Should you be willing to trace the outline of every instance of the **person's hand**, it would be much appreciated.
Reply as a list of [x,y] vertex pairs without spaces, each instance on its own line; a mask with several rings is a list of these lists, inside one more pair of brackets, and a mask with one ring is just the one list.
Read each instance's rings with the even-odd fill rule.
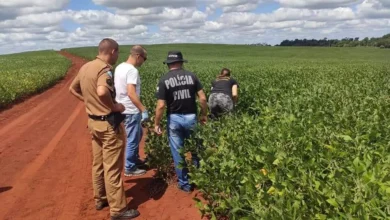
[[114,112],[124,112],[125,110],[125,106],[124,105],[120,103],[116,103],[115,105],[114,103]]
[[159,135],[163,134],[162,133],[162,131],[160,125],[155,125],[154,132]]
[[144,110],[142,113],[142,117],[141,122],[144,122],[149,120],[149,115],[147,110]]
[[204,124],[202,125],[206,124],[207,120],[207,116],[200,116],[199,120],[201,124]]

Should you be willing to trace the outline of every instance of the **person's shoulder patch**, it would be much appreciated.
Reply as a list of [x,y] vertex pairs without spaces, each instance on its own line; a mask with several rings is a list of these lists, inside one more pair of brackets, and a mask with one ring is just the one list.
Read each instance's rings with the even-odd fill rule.
[[111,78],[113,77],[113,75],[111,71],[109,71],[111,70],[107,71],[107,75]]
[[108,77],[107,76],[106,83],[110,86],[114,85],[113,84],[112,78],[113,76],[112,72],[109,70],[106,72]]

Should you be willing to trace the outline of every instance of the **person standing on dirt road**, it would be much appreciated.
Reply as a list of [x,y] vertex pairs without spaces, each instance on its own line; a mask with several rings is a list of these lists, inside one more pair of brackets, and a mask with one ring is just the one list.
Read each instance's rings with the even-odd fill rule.
[[[204,124],[207,120],[207,100],[201,83],[195,74],[184,69],[183,68],[183,63],[188,61],[183,59],[183,54],[179,51],[169,51],[167,60],[162,63],[167,64],[170,71],[160,78],[157,88],[156,96],[158,100],[157,101],[155,120],[155,132],[160,135],[162,133],[160,124],[165,106],[167,106],[167,128],[169,143],[174,162],[176,173],[178,177],[178,188],[186,192],[191,192],[193,188],[188,180],[188,168],[180,169],[178,166],[184,159],[179,152],[184,145],[185,139],[190,138],[195,129],[197,120],[197,111],[196,96],[198,96],[201,108],[201,114],[199,118],[200,122]],[[196,166],[199,167],[199,159],[196,154],[192,154],[192,159]]]
[[125,140],[123,125],[117,122],[113,124],[112,120],[117,121],[114,117],[124,111],[125,107],[115,101],[115,90],[113,84],[112,75],[111,71],[118,58],[119,48],[117,41],[105,37],[99,44],[99,54],[95,59],[83,65],[80,69],[78,74],[73,81],[69,89],[72,94],[84,102],[88,116],[88,128],[92,136],[92,150],[93,156],[92,179],[96,209],[101,211],[106,205],[110,207],[111,220],[124,219],[130,219],[139,215],[138,210],[128,209],[121,173],[123,162],[124,138]]
[[136,45],[131,48],[129,56],[127,60],[116,67],[114,75],[114,83],[116,91],[116,101],[124,105],[126,110],[122,113],[125,117],[124,123],[127,136],[127,140],[125,154],[125,161],[124,176],[139,176],[145,174],[146,170],[137,168],[145,163],[139,157],[139,146],[143,133],[141,123],[149,119],[148,111],[139,98],[141,91],[141,81],[139,72],[136,67],[140,67],[147,60],[147,52],[142,46]]

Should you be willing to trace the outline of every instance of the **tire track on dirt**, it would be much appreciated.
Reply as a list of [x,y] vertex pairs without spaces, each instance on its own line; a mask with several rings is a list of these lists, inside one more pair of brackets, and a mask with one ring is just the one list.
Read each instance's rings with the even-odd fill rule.
[[0,137],[0,175],[8,178],[0,178],[0,185],[11,185],[21,174],[26,165],[30,163],[41,154],[43,147],[47,145],[59,129],[65,122],[78,103],[78,101],[69,96],[68,87],[78,70],[85,61],[79,59],[73,61],[69,70],[64,79],[52,88],[17,105],[10,109],[0,113],[0,127],[4,128],[3,133]]
[[[68,93],[64,89],[57,92],[54,96],[58,98],[51,100],[45,101],[43,104],[39,105],[30,112],[23,115],[14,121],[4,127],[0,132],[0,137],[3,143],[4,143],[3,147],[7,146],[6,144],[13,141],[13,140],[18,138],[32,127],[36,121],[30,119],[31,115],[35,118],[43,118],[48,112],[52,112],[50,110],[61,104],[62,101]],[[8,131],[12,131],[14,135],[11,136],[7,135],[3,135]],[[0,147],[0,151],[3,153],[7,150]],[[65,84],[66,87],[70,85],[70,83]],[[55,110],[52,114],[56,114]]]
[[23,172],[17,183],[13,184],[13,189],[8,196],[2,206],[0,206],[0,219],[4,219],[8,212],[7,210],[11,209],[12,205],[13,207],[18,198],[23,197],[23,195],[26,191],[26,189],[34,177],[37,172],[42,166],[51,154],[72,123],[76,120],[76,116],[81,112],[82,106],[80,102],[76,108],[68,119],[49,143],[42,151],[40,155],[31,163],[29,165]]

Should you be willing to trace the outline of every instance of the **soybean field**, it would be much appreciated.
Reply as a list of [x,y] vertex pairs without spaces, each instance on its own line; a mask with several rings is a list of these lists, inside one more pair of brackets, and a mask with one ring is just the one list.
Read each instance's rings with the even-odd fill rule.
[[69,60],[54,51],[36,51],[32,52],[27,52],[0,56],[1,69],[0,70],[0,109],[16,101],[46,89],[53,85],[65,76],[67,70],[71,63]]
[[[200,169],[189,168],[192,181],[202,193],[202,198],[195,198],[202,213],[214,219],[224,218],[235,219],[389,219],[390,213],[390,51],[373,48],[291,48],[226,45],[179,44],[145,46],[148,52],[148,59],[140,69],[142,85],[141,98],[153,116],[156,100],[154,96],[159,78],[168,70],[162,62],[170,50],[181,50],[188,61],[184,66],[200,78],[208,97],[212,81],[223,67],[231,69],[232,75],[239,83],[239,99],[234,114],[199,127],[196,137],[187,143],[186,149],[198,152],[202,160]],[[166,133],[161,137],[148,133],[146,148],[151,159],[150,164],[159,171],[158,175],[168,180],[171,176],[172,162]],[[71,53],[92,60],[97,54],[96,47],[65,49]],[[121,46],[118,64],[126,60],[131,46]]]

